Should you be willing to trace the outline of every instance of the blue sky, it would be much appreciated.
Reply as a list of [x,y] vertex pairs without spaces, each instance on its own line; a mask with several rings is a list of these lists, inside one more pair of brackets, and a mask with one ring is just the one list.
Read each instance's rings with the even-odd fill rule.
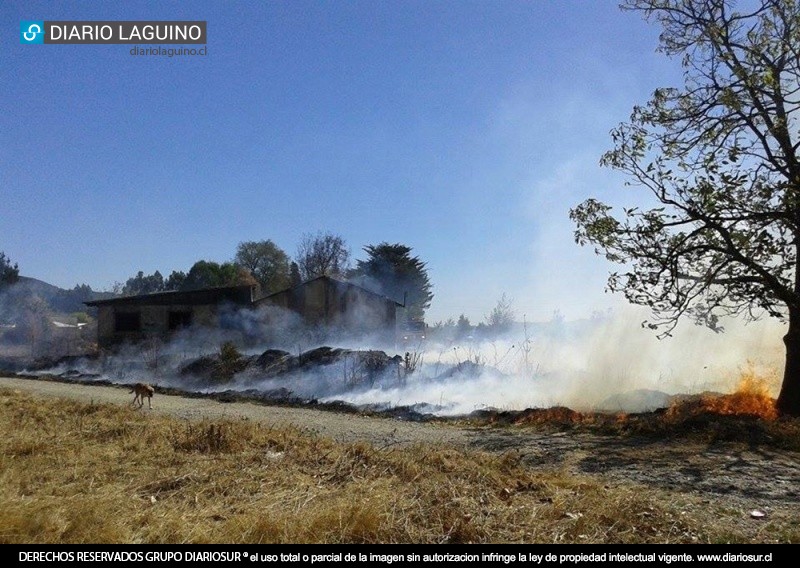
[[[608,263],[574,244],[567,210],[591,195],[618,204],[633,204],[638,198],[617,174],[599,167],[599,157],[611,146],[609,131],[660,86],[680,84],[679,64],[656,53],[658,29],[612,1],[448,2],[431,1],[343,2],[46,2],[6,0],[0,7],[3,44],[0,65],[0,249],[20,265],[21,272],[66,288],[82,282],[104,290],[138,272],[186,270],[197,260],[230,261],[239,241],[271,239],[293,256],[303,234],[323,230],[343,235],[358,259],[363,246],[384,241],[406,243],[427,263],[435,294],[428,321],[466,314],[475,322],[482,320],[504,292],[510,297],[520,319],[544,320],[556,309],[573,319],[613,304],[604,291]],[[133,57],[126,45],[20,45],[19,20],[207,20],[207,57]]]

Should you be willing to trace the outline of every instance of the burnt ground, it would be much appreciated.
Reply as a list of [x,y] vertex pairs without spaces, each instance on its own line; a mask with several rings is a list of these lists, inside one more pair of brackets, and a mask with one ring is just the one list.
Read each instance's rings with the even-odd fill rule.
[[[516,454],[523,463],[533,468],[551,468],[600,477],[610,482],[632,482],[675,492],[698,495],[710,501],[722,501],[742,510],[794,511],[800,501],[800,452],[777,448],[763,442],[722,440],[700,441],[692,437],[614,435],[580,431],[556,431],[527,426],[497,426],[435,421],[421,422],[304,407],[275,406],[239,401],[234,402],[157,393],[153,400],[153,412],[200,420],[235,419],[256,420],[277,426],[292,426],[305,431],[347,442],[365,440],[380,448],[421,443],[443,444],[492,452]],[[0,388],[8,388],[41,396],[76,398],[87,401],[127,404],[133,399],[128,388],[108,385],[101,386],[20,378],[0,378]]]
[[800,504],[800,453],[758,445],[727,441],[715,441],[704,443],[682,439],[657,439],[638,437],[618,437],[578,432],[543,433],[529,430],[516,431],[506,428],[499,430],[484,428],[474,433],[470,446],[493,452],[511,451],[520,453],[523,462],[532,466],[554,466],[588,474],[600,474],[617,479],[658,486],[664,489],[715,496],[729,496],[749,502],[754,508],[777,504]]

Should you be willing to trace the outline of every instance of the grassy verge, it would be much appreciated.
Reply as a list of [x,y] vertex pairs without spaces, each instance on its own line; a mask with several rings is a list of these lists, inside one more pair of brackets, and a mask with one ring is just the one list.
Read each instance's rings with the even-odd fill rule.
[[748,520],[746,512],[683,494],[571,475],[564,471],[541,471],[525,468],[511,455],[500,456],[427,445],[379,449],[364,443],[342,444],[293,429],[277,429],[252,421],[197,422],[164,417],[123,407],[33,397],[9,390],[0,392],[0,543],[43,543],[366,542],[570,542],[595,543],[800,542],[796,519]]

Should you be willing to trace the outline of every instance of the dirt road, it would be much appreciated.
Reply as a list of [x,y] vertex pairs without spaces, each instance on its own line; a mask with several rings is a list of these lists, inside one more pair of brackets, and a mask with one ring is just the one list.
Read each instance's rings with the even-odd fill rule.
[[[402,444],[437,443],[497,452],[519,452],[525,463],[532,467],[557,467],[584,474],[601,475],[731,501],[742,507],[761,508],[796,506],[800,501],[800,453],[729,443],[702,444],[659,439],[623,438],[582,433],[545,433],[526,428],[464,428],[452,424],[420,423],[303,408],[289,408],[242,402],[225,403],[205,398],[192,398],[155,394],[152,412],[168,414],[186,419],[227,419],[246,418],[279,426],[290,425],[308,432],[346,442],[364,439],[379,448]],[[0,378],[0,388],[9,388],[44,396],[73,398],[82,400],[128,405],[133,396],[127,388],[54,382],[16,378]]]

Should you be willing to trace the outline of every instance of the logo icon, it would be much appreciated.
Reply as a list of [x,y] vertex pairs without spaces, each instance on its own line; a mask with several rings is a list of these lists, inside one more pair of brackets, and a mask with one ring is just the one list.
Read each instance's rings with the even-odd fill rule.
[[20,44],[44,44],[45,27],[43,21],[21,21],[20,30]]

